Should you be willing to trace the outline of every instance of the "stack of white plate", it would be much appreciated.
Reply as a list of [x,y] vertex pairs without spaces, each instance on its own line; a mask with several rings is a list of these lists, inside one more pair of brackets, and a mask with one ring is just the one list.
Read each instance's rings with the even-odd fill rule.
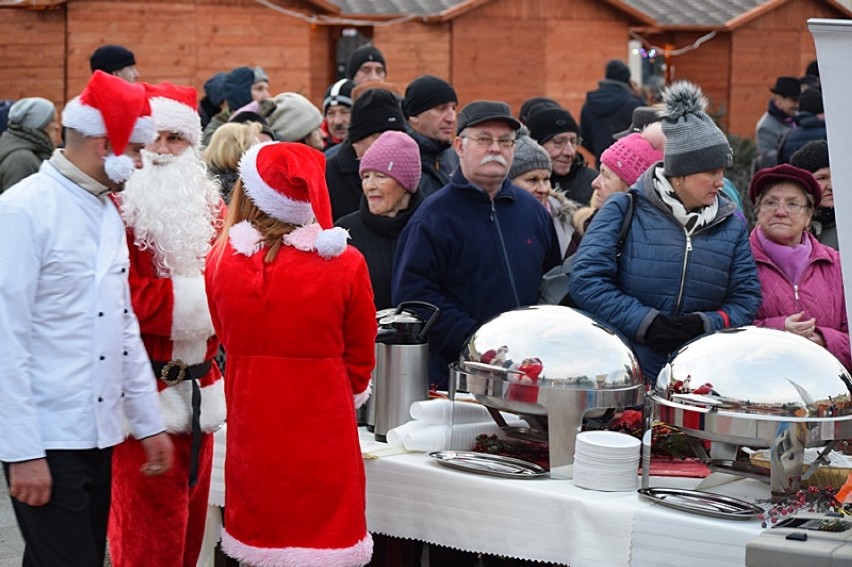
[[609,431],[588,431],[578,434],[576,440],[573,471],[573,481],[576,486],[588,489],[603,491],[633,491],[637,489],[640,454],[640,440],[627,434]]

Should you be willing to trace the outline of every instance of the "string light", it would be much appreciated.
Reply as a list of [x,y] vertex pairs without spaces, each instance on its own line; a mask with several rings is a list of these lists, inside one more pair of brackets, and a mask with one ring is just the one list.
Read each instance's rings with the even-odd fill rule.
[[654,59],[658,54],[663,53],[666,57],[673,56],[678,56],[696,49],[702,44],[716,36],[717,32],[712,31],[699,38],[691,44],[681,48],[675,49],[671,46],[661,47],[653,45],[646,39],[637,33],[630,31],[630,35],[632,38],[642,42],[645,47],[638,49],[638,54],[647,59]]

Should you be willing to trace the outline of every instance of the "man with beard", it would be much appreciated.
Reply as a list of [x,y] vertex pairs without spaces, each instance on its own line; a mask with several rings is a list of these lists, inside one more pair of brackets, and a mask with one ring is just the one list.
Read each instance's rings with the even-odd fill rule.
[[458,166],[460,160],[451,146],[455,133],[458,99],[455,91],[449,83],[435,76],[423,75],[411,82],[406,89],[402,109],[407,121],[407,132],[419,144],[422,172],[418,189],[425,199],[450,182],[451,175]]
[[143,150],[143,168],[131,177],[119,201],[130,247],[130,287],[133,306],[139,318],[142,336],[155,374],[161,410],[175,450],[175,466],[167,475],[153,481],[138,474],[141,456],[137,440],[130,438],[116,447],[113,460],[113,498],[109,535],[111,559],[116,567],[147,565],[187,567],[196,565],[203,537],[212,464],[212,434],[225,420],[224,392],[221,372],[213,360],[219,344],[213,332],[203,278],[205,258],[216,235],[224,208],[217,184],[209,179],[199,153],[201,134],[200,119],[195,110],[196,90],[164,82],[147,88],[158,138]]
[[[479,100],[469,103],[458,114],[458,134],[452,142],[461,162],[449,184],[423,202],[401,233],[398,243],[392,278],[392,304],[415,300],[431,303],[441,310],[441,315],[429,331],[429,381],[439,389],[446,389],[449,363],[457,359],[465,340],[481,325],[498,314],[518,307],[536,304],[541,276],[560,261],[558,242],[549,213],[529,192],[511,184],[507,177],[513,158],[516,132],[521,127],[505,102]],[[430,565],[474,565],[477,557],[473,554],[432,545],[430,552]]]
[[96,70],[80,96],[70,100],[62,113],[67,142],[37,172],[8,189],[0,198],[0,432],[0,453],[16,517],[25,541],[24,565],[39,567],[69,567],[103,565],[109,508],[112,446],[122,441],[122,414],[126,417],[140,451],[137,476],[164,474],[171,465],[172,447],[158,409],[151,368],[139,335],[139,326],[131,307],[127,277],[128,255],[122,218],[108,194],[122,190],[124,182],[141,163],[139,152],[155,133],[144,87]]

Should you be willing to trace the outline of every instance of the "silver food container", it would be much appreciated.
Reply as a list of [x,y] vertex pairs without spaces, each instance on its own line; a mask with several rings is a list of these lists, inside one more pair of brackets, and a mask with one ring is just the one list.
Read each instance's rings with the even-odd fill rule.
[[[545,441],[548,445],[551,478],[571,478],[576,436],[580,432],[585,414],[603,413],[607,408],[623,408],[643,404],[644,384],[635,353],[615,331],[577,310],[560,306],[542,305],[522,308],[501,314],[483,325],[471,336],[461,353],[459,362],[450,367],[450,394],[453,398],[458,391],[470,392],[486,408],[509,436]],[[500,411],[518,414],[530,428],[510,428],[500,416]]]
[[773,495],[780,497],[798,490],[802,472],[804,448],[829,445],[838,440],[852,437],[852,377],[842,364],[824,348],[802,337],[787,332],[757,327],[744,327],[716,332],[693,341],[678,350],[659,374],[655,387],[649,397],[656,419],[680,429],[690,437],[714,441],[708,462],[717,470],[745,474],[754,472],[736,462],[736,448],[743,445],[755,448],[769,447],[771,456],[770,483]]

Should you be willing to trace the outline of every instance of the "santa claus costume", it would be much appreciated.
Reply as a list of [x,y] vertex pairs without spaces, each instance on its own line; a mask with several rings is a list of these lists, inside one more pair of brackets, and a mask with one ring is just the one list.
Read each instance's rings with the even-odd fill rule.
[[145,457],[140,443],[131,437],[115,448],[113,458],[112,501],[109,529],[110,554],[114,567],[150,565],[160,567],[195,567],[204,533],[212,460],[212,433],[225,422],[224,386],[221,373],[214,360],[219,344],[212,327],[203,278],[204,262],[221,223],[224,210],[217,185],[209,180],[198,153],[201,134],[200,121],[195,109],[196,89],[163,83],[147,87],[156,129],[189,141],[189,145],[180,155],[143,153],[144,167],[131,177],[118,201],[125,222],[131,262],[129,275],[132,304],[139,320],[142,337],[156,375],[161,411],[175,449],[174,467],[164,476],[148,477],[139,472]]
[[235,193],[226,225],[228,239],[218,242],[209,256],[205,275],[214,326],[228,354],[226,389],[229,402],[225,475],[225,516],[222,546],[226,554],[252,566],[361,566],[370,562],[373,541],[365,526],[365,477],[354,412],[369,396],[376,330],[375,313],[368,270],[361,253],[346,244],[347,232],[333,227],[324,173],[325,161],[321,153],[302,144],[275,142],[253,146],[239,164],[243,187]]

